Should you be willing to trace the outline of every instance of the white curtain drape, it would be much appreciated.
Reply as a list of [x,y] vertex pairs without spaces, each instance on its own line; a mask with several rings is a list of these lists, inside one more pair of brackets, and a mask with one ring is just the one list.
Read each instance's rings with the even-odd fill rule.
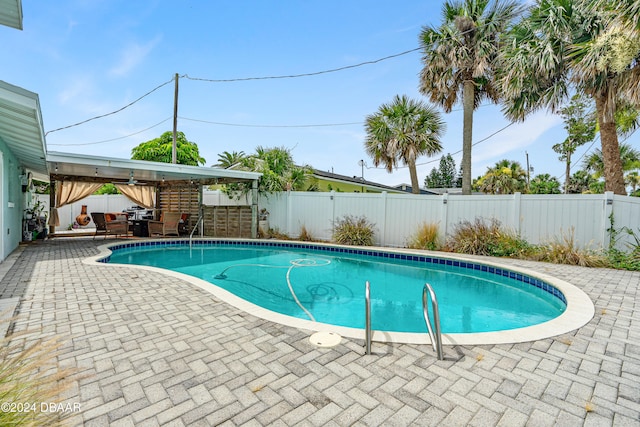
[[50,223],[52,223],[56,226],[60,226],[60,220],[58,215],[57,208],[74,202],[82,199],[92,194],[100,188],[104,184],[98,183],[68,181],[62,181],[56,190],[56,206],[51,209],[51,218]]
[[124,184],[115,184],[116,188],[123,194],[131,200],[138,205],[148,209],[154,208],[155,204],[155,187],[149,186],[132,186]]

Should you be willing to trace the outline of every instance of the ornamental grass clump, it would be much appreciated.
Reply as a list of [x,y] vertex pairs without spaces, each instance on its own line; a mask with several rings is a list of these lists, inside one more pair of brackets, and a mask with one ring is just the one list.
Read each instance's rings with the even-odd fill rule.
[[560,264],[574,265],[588,267],[605,267],[609,265],[609,261],[603,253],[587,248],[582,248],[577,245],[573,226],[568,233],[562,232],[559,238],[557,237],[545,244],[539,246],[534,257],[536,260]]
[[61,368],[56,362],[62,343],[55,339],[40,340],[30,343],[25,342],[30,334],[16,334],[0,339],[0,401],[4,405],[0,414],[0,425],[5,426],[15,425],[24,426],[59,426],[66,425],[65,420],[74,415],[73,410],[51,411],[51,407],[61,403],[63,393],[72,386],[73,382],[79,378],[72,378],[78,371],[73,368]]
[[453,232],[447,240],[446,249],[453,252],[477,255],[481,255],[505,257],[514,257],[518,258],[525,257],[533,250],[532,246],[514,232],[502,229],[500,223],[497,219],[493,218],[488,221],[482,218],[475,218],[474,222],[466,220],[462,221],[454,226]]
[[304,225],[302,225],[300,233],[298,240],[312,242],[316,240]]
[[440,250],[439,227],[437,223],[427,223],[425,222],[420,225],[414,235],[409,239],[408,247],[411,249]]
[[374,232],[375,224],[371,223],[366,217],[362,216],[357,217],[349,215],[345,215],[345,216],[336,220],[334,224],[333,238],[336,243],[347,245],[362,246],[372,246],[374,243]]

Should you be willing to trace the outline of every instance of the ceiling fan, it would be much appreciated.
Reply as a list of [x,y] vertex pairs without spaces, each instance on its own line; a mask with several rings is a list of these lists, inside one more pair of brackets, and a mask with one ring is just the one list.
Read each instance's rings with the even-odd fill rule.
[[113,182],[113,184],[126,185],[132,186],[139,185],[146,185],[146,183],[138,181],[135,179],[134,178],[134,174],[131,170],[129,180],[124,182]]

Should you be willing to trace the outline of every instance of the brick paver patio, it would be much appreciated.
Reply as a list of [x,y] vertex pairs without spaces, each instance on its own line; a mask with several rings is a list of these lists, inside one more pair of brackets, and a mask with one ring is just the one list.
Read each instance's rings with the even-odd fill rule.
[[509,345],[463,346],[445,347],[445,361],[438,361],[430,346],[373,343],[373,355],[365,356],[362,340],[344,339],[340,345],[329,349],[317,348],[308,342],[311,332],[276,324],[246,314],[186,282],[161,274],[128,267],[87,265],[81,259],[97,254],[102,241],[78,238],[36,242],[18,250],[0,266],[0,298],[19,298],[17,322],[11,327],[13,331],[33,330],[44,336],[56,334],[66,339],[59,365],[80,367],[87,376],[67,393],[67,401],[80,404],[81,409],[71,420],[71,425],[102,426],[208,426],[212,425],[347,426],[355,425],[418,426],[640,426],[640,273],[505,260],[505,264],[518,265],[562,278],[585,290],[597,307],[594,319],[578,331],[541,341]]

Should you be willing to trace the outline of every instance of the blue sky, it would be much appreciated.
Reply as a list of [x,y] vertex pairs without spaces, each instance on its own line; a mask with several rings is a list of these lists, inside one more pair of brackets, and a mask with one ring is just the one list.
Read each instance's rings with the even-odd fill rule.
[[[440,3],[408,0],[393,3],[384,1],[250,1],[234,2],[185,0],[171,1],[59,0],[55,2],[23,0],[24,31],[0,26],[0,39],[8,62],[2,68],[0,79],[39,94],[45,130],[50,131],[121,109],[155,88],[173,79],[174,74],[203,79],[230,79],[301,74],[338,68],[386,57],[418,47],[418,35],[423,25],[440,23]],[[350,176],[361,176],[360,158],[365,160],[364,178],[390,185],[410,182],[406,167],[390,173],[374,167],[364,151],[364,118],[399,93],[427,101],[418,91],[418,75],[422,66],[419,51],[370,65],[309,77],[228,82],[205,82],[184,77],[179,79],[178,129],[199,146],[207,166],[214,164],[222,151],[254,152],[256,145],[289,147],[297,163]],[[174,85],[170,82],[119,113],[47,134],[48,150],[129,158],[133,147],[172,129]],[[564,167],[550,147],[566,137],[560,116],[540,112],[476,145],[473,151],[473,177],[483,174],[487,167],[504,158],[525,163],[525,150],[536,173],[549,173],[562,179]],[[474,143],[509,125],[497,106],[479,107],[474,116]],[[448,126],[443,138],[444,154],[459,152],[462,144],[462,113],[459,109],[443,116]],[[431,169],[438,164],[439,156],[419,158],[418,174],[421,184]],[[317,127],[281,127],[277,126],[356,123]],[[453,156],[459,167],[461,154]]]

